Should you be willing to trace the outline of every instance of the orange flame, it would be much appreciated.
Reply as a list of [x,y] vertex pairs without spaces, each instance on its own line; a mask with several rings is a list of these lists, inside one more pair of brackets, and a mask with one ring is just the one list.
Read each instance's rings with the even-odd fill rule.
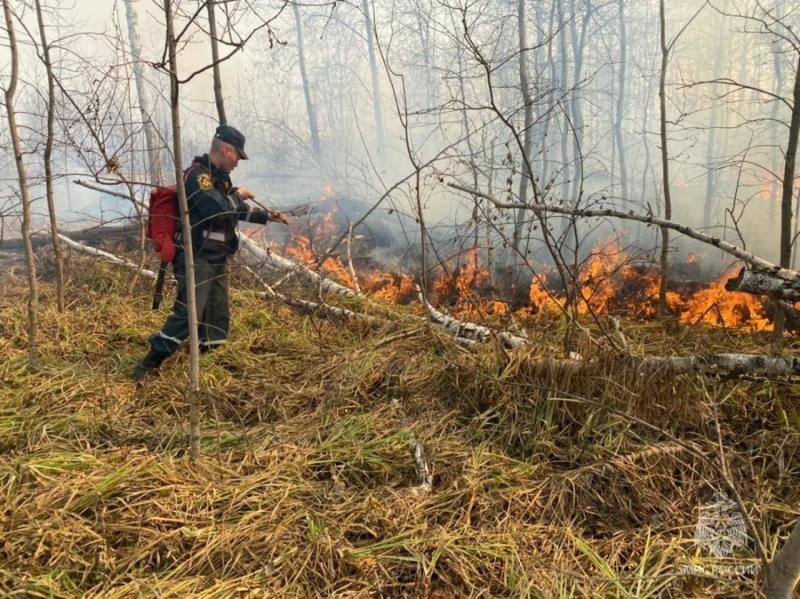
[[404,303],[409,301],[416,296],[414,282],[410,276],[404,275],[397,275],[393,273],[386,273],[378,270],[374,270],[367,275],[362,285],[362,290],[375,299],[392,303]]
[[717,326],[765,331],[772,330],[773,326],[765,311],[763,303],[753,295],[745,293],[731,292],[725,290],[724,285],[728,278],[735,275],[739,268],[738,264],[724,273],[719,280],[707,288],[697,292],[684,303],[680,317],[681,322],[688,323],[704,322]]
[[[634,265],[616,241],[603,244],[588,257],[577,278],[579,297],[578,313],[585,314],[623,313],[633,317],[653,317],[657,312],[661,274],[652,269]],[[727,292],[723,282],[734,273],[732,268],[713,284],[692,294],[687,291],[668,291],[667,296],[668,307],[685,323],[703,322],[714,325],[751,330],[771,330],[773,326],[760,299],[749,294]],[[491,281],[489,273],[480,266],[480,253],[476,247],[464,253],[463,261],[453,273],[443,271],[431,286],[440,302],[452,303],[451,310],[456,317],[465,318],[507,315],[512,308],[508,303],[491,297]],[[407,303],[416,296],[412,276],[370,268],[357,274],[364,294],[375,299],[392,303]],[[292,258],[304,264],[316,262],[315,247],[324,247],[339,234],[335,216],[336,207],[332,206],[304,235],[296,231],[285,251]],[[528,291],[529,308],[520,310],[519,316],[554,317],[560,314],[566,302],[563,294],[553,292],[545,274],[533,278]],[[320,268],[322,273],[351,288],[355,287],[351,273],[339,257],[332,256],[325,259]],[[334,187],[327,185],[323,191],[325,199],[335,198]],[[687,256],[686,265],[697,264],[697,256],[692,253]]]

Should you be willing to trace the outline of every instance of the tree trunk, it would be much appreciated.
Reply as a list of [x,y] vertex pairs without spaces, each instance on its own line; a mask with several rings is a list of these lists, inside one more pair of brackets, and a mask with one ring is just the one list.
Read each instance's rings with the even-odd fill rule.
[[362,0],[362,8],[364,15],[369,58],[373,106],[373,111],[378,147],[379,162],[382,166],[385,154],[385,138],[384,123],[377,64],[375,49],[375,40],[369,0]]
[[651,372],[663,370],[667,370],[674,374],[689,374],[693,373],[738,375],[783,376],[800,376],[800,359],[795,357],[766,355],[736,354],[721,353],[715,354],[688,356],[652,356],[642,359],[639,369],[642,372]]
[[[470,169],[472,176],[473,183],[477,189],[479,185],[479,170],[475,160],[475,150],[472,141],[472,134],[467,113],[467,103],[463,72],[463,58],[461,48],[457,48],[457,55],[458,66],[457,77],[459,87],[461,106],[461,114],[464,133],[463,137],[466,143],[469,156]],[[480,204],[481,200],[478,196],[473,195],[473,220],[475,228],[475,248],[479,247],[479,236],[481,216],[481,208]],[[487,267],[490,277],[493,282],[493,275],[491,261],[491,231],[489,226],[487,229]]]
[[[717,248],[752,266],[754,270],[767,271],[771,276],[791,281],[800,280],[800,272],[782,267],[763,259],[756,255],[741,249],[724,240],[707,234],[687,226],[669,221],[649,214],[645,215],[609,209],[576,209],[550,205],[532,205],[527,208],[536,213],[550,213],[589,218],[602,218],[611,217],[625,220],[636,221],[678,231],[682,234]],[[447,186],[472,194],[476,194],[489,200],[498,208],[503,209],[517,208],[523,205],[517,203],[505,203],[497,200],[490,195],[478,190],[471,189],[455,183],[448,183]]]
[[306,69],[304,49],[303,32],[300,12],[297,4],[293,2],[293,10],[295,18],[299,65],[303,87],[308,118],[312,149],[317,163],[321,165],[321,158],[322,154],[316,110],[313,101],[309,82]]
[[[133,61],[133,70],[142,125],[144,129],[149,183],[153,185],[162,185],[163,177],[160,154],[160,144],[157,140],[146,87],[141,52],[141,44],[137,27],[137,19],[132,0],[125,0],[130,51]],[[134,204],[135,209],[138,216],[139,230],[140,268],[142,268],[148,258],[146,246],[146,222],[144,216],[144,209]],[[131,282],[132,286],[135,281],[135,276]]]
[[[560,145],[562,165],[562,171],[561,175],[562,181],[561,185],[562,201],[569,205],[574,205],[570,198],[569,189],[570,184],[571,168],[569,154],[569,131],[571,119],[569,112],[569,103],[565,102],[562,107],[563,116],[562,123]],[[568,86],[568,72],[566,34],[564,30],[565,24],[563,5],[565,0],[557,0],[557,5],[559,25],[560,30],[558,34],[559,40],[559,48],[561,72],[560,85],[562,89],[562,93],[566,93]]]
[[[650,145],[648,141],[650,111],[650,106],[652,95],[652,87],[647,81],[643,81],[644,93],[643,103],[642,124],[641,130],[642,134],[642,142],[644,153],[644,162],[642,167],[641,188],[639,199],[639,205],[643,206],[647,205],[647,195],[648,191],[647,176],[651,170],[650,157]],[[637,243],[641,245],[642,230],[640,226],[637,230]]]
[[207,0],[207,9],[209,24],[209,33],[211,46],[213,66],[214,96],[220,125],[228,124],[225,112],[219,61],[219,57],[215,13],[215,0]]
[[294,273],[316,287],[322,292],[349,297],[353,297],[357,294],[352,290],[323,276],[307,267],[299,263],[284,257],[273,251],[264,250],[258,246],[245,235],[239,235],[244,260],[251,266],[255,268],[265,266],[288,272]]
[[15,162],[17,169],[19,189],[22,202],[22,237],[24,241],[26,266],[29,288],[27,307],[28,315],[28,330],[29,356],[32,366],[38,363],[38,345],[37,341],[38,321],[38,292],[35,263],[31,239],[31,198],[28,186],[28,177],[22,154],[22,149],[16,119],[14,100],[18,78],[18,51],[10,6],[10,0],[3,0],[3,8],[11,57],[11,71],[9,83],[5,91],[5,104]]
[[418,286],[417,288],[419,300],[425,308],[430,319],[436,324],[457,338],[472,341],[484,342],[490,340],[495,332],[505,346],[512,349],[522,347],[529,344],[529,340],[505,331],[496,332],[487,327],[470,322],[453,318],[439,311],[428,302]]
[[[578,35],[576,24],[575,0],[571,0],[572,18],[570,22],[570,27],[573,51],[573,58],[575,62],[573,77],[573,88],[570,102],[571,106],[573,136],[573,159],[575,163],[576,174],[572,182],[572,189],[571,194],[573,206],[578,206],[582,198],[584,178],[583,147],[584,121],[580,91],[584,54],[588,25],[591,19],[593,8],[591,4],[587,3],[585,12],[582,18],[580,34]],[[577,232],[576,234],[576,252],[577,250]]]
[[[529,85],[529,77],[527,51],[528,45],[526,15],[526,0],[518,0],[519,69],[520,85],[524,107],[523,153],[528,157],[527,161],[523,156],[522,163],[522,170],[519,185],[519,199],[521,204],[527,204],[528,189],[530,185],[531,174],[528,168],[530,158],[531,140],[533,121],[533,108]],[[527,244],[525,248],[521,247],[523,227],[530,212],[520,207],[517,211],[514,222],[513,241],[515,256],[525,255]],[[516,289],[517,277],[517,267],[512,275],[512,295]]]
[[56,263],[57,306],[59,312],[63,313],[65,308],[64,269],[64,255],[61,243],[58,237],[56,212],[54,202],[52,163],[52,156],[54,136],[55,94],[54,78],[40,0],[35,0],[35,6],[42,50],[41,57],[46,69],[48,89],[47,104],[47,121],[46,142],[43,155],[46,189],[46,194],[52,241]]
[[618,7],[620,51],[620,59],[614,128],[615,138],[619,160],[621,194],[623,201],[629,201],[628,192],[627,171],[624,134],[622,125],[625,107],[626,65],[627,53],[627,45],[626,26],[624,10],[624,0],[618,0]]
[[[666,43],[666,29],[664,0],[659,0],[660,16],[661,69],[659,83],[660,121],[661,154],[664,203],[664,220],[671,220],[671,199],[669,175],[669,165],[666,120],[666,93],[665,86],[669,54],[669,49]],[[669,230],[665,227],[661,227],[661,252],[660,259],[661,277],[659,289],[659,313],[665,316],[669,311],[666,299],[666,295],[668,284],[668,274]]]
[[729,291],[749,293],[759,295],[768,295],[792,302],[800,300],[800,279],[790,280],[772,275],[770,272],[742,269],[737,276],[728,280],[725,285],[725,289]]
[[[198,326],[193,249],[191,241],[187,241],[184,246],[187,288],[187,302],[190,358],[189,363],[189,385],[187,389],[187,397],[190,408],[190,456],[195,461],[199,456],[199,403],[200,397],[199,374],[199,349]],[[179,88],[177,65],[177,41],[174,31],[172,0],[165,0],[167,43],[169,55],[170,94],[173,137],[174,173],[177,188],[182,224],[182,236],[184,240],[192,240],[188,203],[183,183],[181,129],[179,105]]]
[[133,69],[140,112],[142,120],[147,148],[149,181],[153,185],[160,185],[162,181],[162,172],[157,140],[150,110],[150,103],[146,89],[141,52],[141,44],[137,27],[137,20],[132,0],[125,0],[130,50],[133,60]]
[[[434,99],[434,83],[431,74],[432,67],[435,59],[431,47],[431,19],[423,11],[421,6],[416,12],[416,18],[423,62],[425,89],[425,108],[429,109],[433,107]],[[371,29],[371,18],[367,28]],[[368,40],[372,32],[367,32]],[[368,10],[368,4],[362,8]],[[367,4],[363,0],[361,4]]]
[[790,599],[797,584],[800,579],[800,518],[795,524],[790,536],[767,567],[765,593],[768,599]]
[[[551,145],[548,135],[551,123],[554,117],[554,111],[545,115],[546,119],[544,125],[542,135],[540,139],[541,144],[540,151],[542,159],[541,178],[544,187],[549,188],[551,183],[551,172],[549,152]],[[555,34],[555,22],[556,4],[554,1],[550,7],[548,21],[548,29],[545,38],[547,41],[547,47],[546,66],[549,71],[550,77],[554,85],[557,81],[557,74],[555,60],[553,54],[553,41]],[[539,20],[544,21],[544,17],[539,17]],[[545,69],[541,67],[540,72],[544,72]]]
[[[713,226],[712,219],[716,206],[716,194],[717,172],[715,168],[711,168],[714,162],[717,139],[716,131],[719,121],[719,102],[713,102],[706,151],[706,165],[707,169],[706,180],[706,188],[703,218],[703,226],[707,228]],[[716,33],[716,46],[718,50],[715,54],[712,77],[720,76],[721,59],[723,55],[724,39],[725,33],[721,26]],[[724,13],[727,9],[728,1],[722,3],[721,9]]]
[[[792,203],[794,187],[795,166],[800,125],[800,53],[798,53],[798,61],[795,76],[791,120],[789,130],[789,138],[785,154],[784,171],[782,184],[781,207],[781,226],[779,264],[785,268],[789,268],[792,263],[792,249],[793,243],[792,228]],[[782,346],[785,324],[784,313],[779,311],[776,316],[773,339],[778,347]]]
[[785,155],[784,171],[781,201],[781,221],[780,254],[779,264],[785,268],[790,267],[792,243],[792,203],[794,187],[795,165],[800,127],[800,55],[799,53],[794,83],[792,111],[789,132],[789,138]]

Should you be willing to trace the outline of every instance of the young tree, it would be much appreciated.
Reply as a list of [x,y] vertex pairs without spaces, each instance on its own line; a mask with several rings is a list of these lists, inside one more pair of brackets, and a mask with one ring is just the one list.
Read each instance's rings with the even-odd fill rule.
[[146,88],[143,66],[141,44],[138,32],[136,14],[134,9],[133,0],[125,0],[128,34],[130,50],[133,61],[133,69],[136,87],[138,103],[145,135],[149,182],[153,185],[161,185],[162,176],[159,145],[156,141],[156,133],[150,109],[150,103]]
[[375,50],[375,37],[373,21],[371,11],[370,0],[362,0],[362,8],[364,16],[370,72],[374,125],[377,138],[378,155],[379,163],[383,161],[385,154],[385,144],[384,121],[377,62]]
[[310,82],[307,74],[303,32],[303,26],[299,9],[296,2],[292,4],[295,21],[299,66],[302,81],[307,113],[310,137],[313,153],[318,165],[322,165],[322,153],[316,109],[311,92]]
[[51,236],[56,262],[56,285],[58,310],[63,313],[65,308],[64,269],[64,255],[57,227],[57,218],[54,200],[54,185],[52,165],[52,157],[54,141],[55,90],[53,70],[50,55],[50,48],[47,40],[42,9],[40,0],[35,0],[35,7],[40,37],[41,49],[40,57],[45,66],[47,77],[47,103],[46,138],[43,156],[47,204],[50,224]]
[[[666,96],[666,79],[670,55],[677,41],[706,5],[706,1],[668,44],[666,33],[665,0],[659,0],[659,33],[661,52],[661,67],[659,81],[660,131],[661,151],[662,180],[664,207],[663,211],[665,220],[672,220],[672,204],[670,175],[669,171],[670,161],[668,146]],[[666,297],[669,280],[669,228],[661,227],[661,247],[660,258],[661,278],[659,288],[659,311],[663,316],[669,312]]]
[[617,94],[613,126],[615,147],[619,161],[621,195],[624,201],[629,200],[626,154],[626,142],[623,129],[623,121],[626,108],[625,104],[626,96],[625,92],[627,83],[626,75],[627,61],[627,47],[628,43],[625,14],[625,0],[618,0],[617,5],[619,29],[619,61],[617,87]]
[[228,124],[225,111],[221,77],[215,10],[215,0],[206,0],[207,11],[209,24],[209,33],[212,55],[214,90],[215,103],[217,110],[220,125]]
[[5,92],[5,104],[14,157],[17,171],[22,210],[22,225],[21,230],[25,251],[25,257],[29,291],[27,306],[28,316],[28,332],[29,358],[32,366],[38,363],[38,344],[37,340],[38,324],[38,288],[35,262],[31,237],[31,207],[32,201],[30,193],[27,170],[23,158],[23,152],[15,110],[15,97],[19,76],[19,56],[14,24],[9,0],[2,0],[4,16],[11,58],[11,73]]
[[[526,0],[518,0],[517,7],[517,16],[519,51],[519,79],[524,111],[523,136],[523,147],[521,151],[526,155],[530,156],[532,147],[533,107],[530,88],[528,50],[529,46],[526,17]],[[520,209],[516,213],[513,232],[513,243],[514,249],[517,254],[525,251],[521,244],[522,232],[528,216],[527,211]],[[519,194],[520,203],[527,204],[528,200],[528,190],[530,186],[532,174],[529,169],[530,160],[523,160],[521,177],[519,183]]]
[[[166,23],[166,43],[168,51],[168,57],[170,85],[170,102],[173,137],[172,143],[174,160],[174,173],[179,201],[183,239],[192,240],[192,233],[188,203],[183,182],[183,157],[181,137],[181,125],[179,101],[180,95],[180,87],[177,58],[179,41],[176,37],[174,26],[174,12],[172,0],[164,0],[164,8]],[[190,453],[193,460],[199,458],[199,409],[200,395],[199,372],[199,349],[198,320],[195,283],[194,259],[192,243],[185,243],[184,248],[186,269],[185,273],[187,284],[186,294],[188,318],[189,340],[189,385],[187,389],[187,396],[190,409]]]

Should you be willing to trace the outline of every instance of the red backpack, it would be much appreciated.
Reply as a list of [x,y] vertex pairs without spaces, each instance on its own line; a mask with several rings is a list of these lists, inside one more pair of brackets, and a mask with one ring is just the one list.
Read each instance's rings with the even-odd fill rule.
[[175,257],[177,250],[174,240],[179,222],[178,197],[176,185],[172,185],[165,187],[154,187],[151,191],[149,198],[149,212],[147,222],[147,238],[152,240],[155,251],[158,252],[162,262],[172,262]]
[[[175,241],[175,235],[180,225],[179,204],[176,184],[163,187],[155,187],[151,190],[149,201],[146,237],[152,241],[155,250],[159,255],[162,262],[169,263],[173,261],[177,252]],[[193,162],[189,169],[185,169],[183,178],[185,182],[190,169],[201,164]]]

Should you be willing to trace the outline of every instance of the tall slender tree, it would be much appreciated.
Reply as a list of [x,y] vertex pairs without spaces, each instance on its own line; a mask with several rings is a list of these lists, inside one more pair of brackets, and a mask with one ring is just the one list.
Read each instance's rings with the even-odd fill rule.
[[207,13],[209,24],[209,33],[212,56],[212,67],[214,86],[213,84],[215,103],[217,110],[220,125],[227,124],[222,87],[221,73],[215,11],[215,0],[206,0]]
[[131,55],[133,59],[133,71],[136,88],[138,104],[145,136],[147,163],[148,167],[149,181],[152,185],[159,185],[162,181],[162,171],[159,149],[159,145],[151,112],[150,101],[147,91],[143,65],[141,43],[138,31],[138,26],[136,14],[133,4],[133,0],[125,0],[126,10],[126,19],[128,27],[128,38]]
[[[522,151],[525,155],[530,156],[532,145],[533,113],[533,104],[531,96],[529,70],[528,50],[529,46],[527,29],[526,0],[518,0],[517,7],[517,17],[519,52],[519,78],[524,110],[523,137],[523,146]],[[524,209],[518,209],[515,217],[513,233],[513,243],[516,256],[526,251],[522,246],[522,232],[528,217],[528,211]],[[531,182],[531,174],[529,170],[530,159],[523,159],[521,176],[519,183],[519,198],[521,204],[527,204],[528,192]],[[514,274],[512,282],[516,282],[516,274]]]
[[798,140],[800,136],[800,42],[797,46],[797,65],[795,71],[789,130],[789,136],[785,152],[783,180],[781,199],[780,265],[788,268],[791,262],[793,241],[792,234],[792,203],[794,192],[794,185]]
[[[659,0],[659,34],[661,53],[661,64],[659,80],[659,116],[661,151],[662,182],[663,200],[663,211],[665,220],[671,220],[672,210],[671,190],[669,174],[669,159],[667,129],[666,98],[666,80],[670,48],[666,42],[665,0]],[[669,239],[669,229],[661,226],[661,248],[660,259],[661,279],[659,287],[659,313],[668,314],[668,307],[666,297],[669,276],[668,265]]]
[[41,52],[40,57],[45,66],[47,79],[46,139],[43,157],[45,176],[46,197],[50,224],[51,236],[56,262],[56,280],[57,304],[59,312],[63,313],[65,308],[64,269],[64,254],[61,241],[58,235],[57,218],[54,199],[53,182],[52,159],[54,140],[55,92],[54,76],[50,56],[50,47],[47,39],[42,9],[40,0],[34,0],[41,45]]
[[302,20],[297,3],[292,4],[295,21],[299,65],[303,88],[306,106],[312,150],[318,164],[321,164],[322,154],[317,115],[312,95],[310,83],[307,73]]
[[382,162],[385,154],[385,143],[384,121],[377,61],[375,49],[375,35],[370,3],[370,0],[362,0],[362,9],[364,14],[370,72],[372,94],[373,114],[377,139],[379,161]]
[[9,81],[5,91],[5,104],[18,180],[22,211],[22,221],[21,230],[25,253],[26,269],[29,288],[27,305],[28,319],[28,345],[30,362],[34,365],[38,363],[38,308],[39,300],[36,268],[31,237],[31,200],[27,171],[23,158],[23,151],[16,117],[15,98],[19,77],[19,56],[14,23],[10,6],[10,0],[2,0],[4,16],[11,58],[11,69]]
[[[178,41],[175,35],[174,22],[174,12],[172,0],[164,0],[164,7],[166,22],[166,43],[168,50],[170,89],[170,98],[173,138],[174,172],[178,195],[182,227],[182,237],[186,240],[192,239],[188,202],[183,184],[181,126],[179,103],[180,93],[180,83],[178,75],[177,51]],[[191,243],[185,243],[184,248],[190,358],[189,363],[189,384],[186,390],[187,397],[190,408],[190,453],[193,460],[199,456],[199,402],[200,398],[198,321],[195,280],[194,255]]]
[[627,59],[627,47],[628,43],[626,27],[625,8],[625,0],[618,0],[617,4],[619,31],[619,61],[617,87],[616,107],[614,121],[614,140],[619,163],[619,176],[622,198],[626,201],[630,200],[628,190],[626,151],[626,142],[624,137],[623,120],[626,108],[625,104],[626,96],[625,92],[627,83],[626,75]]
[[[661,53],[661,65],[659,79],[659,108],[662,176],[663,210],[665,220],[672,220],[672,200],[669,168],[670,164],[668,145],[666,97],[666,80],[669,63],[670,55],[677,41],[708,3],[704,2],[671,41],[667,42],[666,30],[665,1],[659,0],[659,34]],[[669,283],[669,229],[661,226],[661,243],[660,260],[661,278],[659,288],[659,314],[666,315],[669,311],[666,296]]]

